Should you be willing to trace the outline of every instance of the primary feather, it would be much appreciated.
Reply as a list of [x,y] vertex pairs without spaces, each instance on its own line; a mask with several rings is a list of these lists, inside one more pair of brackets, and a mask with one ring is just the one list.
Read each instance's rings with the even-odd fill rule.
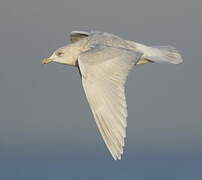
[[98,46],[100,47],[95,47],[88,51],[80,55],[78,60],[82,76],[82,83],[89,103],[97,125],[106,145],[108,148],[114,159],[120,159],[123,152],[124,140],[126,133],[126,128],[127,124],[126,120],[127,116],[127,108],[124,90],[124,86],[128,73],[135,63],[138,61],[142,54],[120,48],[109,47],[105,46]]

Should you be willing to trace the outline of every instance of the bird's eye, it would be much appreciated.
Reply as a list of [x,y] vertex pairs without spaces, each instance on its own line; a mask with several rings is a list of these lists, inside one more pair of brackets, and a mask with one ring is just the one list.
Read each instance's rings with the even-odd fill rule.
[[61,56],[63,55],[63,52],[59,52],[61,51],[57,52],[56,55],[60,57]]

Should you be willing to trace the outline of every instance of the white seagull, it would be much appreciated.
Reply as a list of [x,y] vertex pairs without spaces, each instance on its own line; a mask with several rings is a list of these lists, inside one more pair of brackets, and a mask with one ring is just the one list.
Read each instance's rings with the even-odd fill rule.
[[124,87],[129,71],[136,65],[150,63],[167,63],[178,64],[183,62],[182,57],[174,47],[170,46],[153,46],[151,47],[131,41],[125,40],[117,36],[110,33],[94,31],[74,31],[70,33],[71,44],[57,49],[50,57],[43,60],[42,63],[46,64],[50,62],[55,62],[74,66],[78,67],[79,71],[81,75],[82,83],[88,101],[99,131],[108,149],[112,156],[115,160],[119,159],[120,160],[123,153],[124,139],[126,137],[127,117],[127,107]]

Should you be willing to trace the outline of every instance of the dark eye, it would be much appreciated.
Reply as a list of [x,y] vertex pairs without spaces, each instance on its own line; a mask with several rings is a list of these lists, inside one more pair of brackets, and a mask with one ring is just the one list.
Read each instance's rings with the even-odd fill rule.
[[60,51],[55,54],[58,56],[62,56],[63,54],[63,52],[60,52]]

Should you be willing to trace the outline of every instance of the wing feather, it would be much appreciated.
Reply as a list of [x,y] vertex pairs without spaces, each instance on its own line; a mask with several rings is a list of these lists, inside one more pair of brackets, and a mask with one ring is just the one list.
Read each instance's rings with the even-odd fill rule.
[[105,46],[99,46],[82,54],[81,54],[78,60],[79,62],[79,66],[81,70],[83,87],[92,112],[101,135],[107,147],[114,159],[121,159],[121,154],[123,153],[124,139],[126,137],[127,115],[127,105],[126,103],[124,86],[127,78],[128,73],[135,63],[138,61],[142,54],[121,48],[117,48]]
[[90,34],[90,32],[86,31],[72,31],[70,34],[70,39],[72,43],[73,41],[73,43],[78,41],[89,36]]

